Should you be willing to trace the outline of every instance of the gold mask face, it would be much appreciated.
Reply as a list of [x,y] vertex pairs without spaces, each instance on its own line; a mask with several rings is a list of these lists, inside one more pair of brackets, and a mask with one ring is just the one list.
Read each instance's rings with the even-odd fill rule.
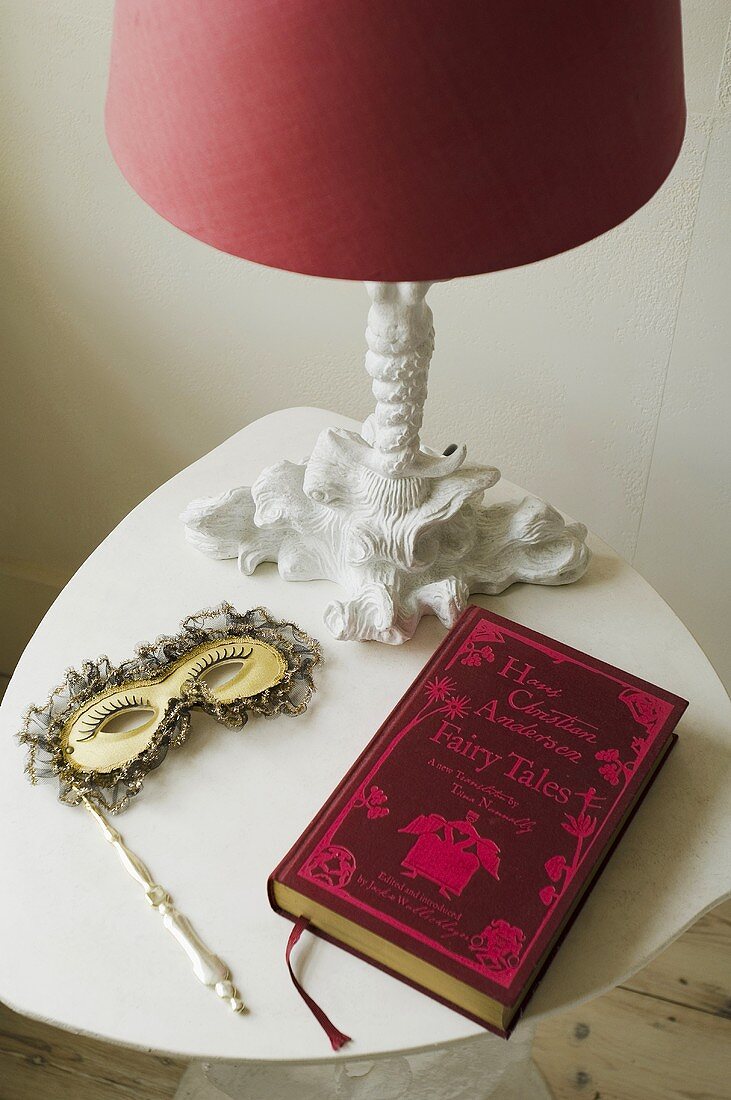
[[43,707],[30,707],[19,739],[30,749],[26,769],[33,782],[42,777],[56,777],[61,801],[85,807],[119,855],[123,868],[144,890],[148,903],[159,912],[166,928],[182,947],[192,964],[194,974],[237,1014],[245,1007],[225,963],[207,947],[142,860],[126,846],[119,832],[110,825],[102,811],[119,812],[138,793],[147,774],[162,763],[169,748],[182,745],[189,730],[191,709],[198,707],[232,728],[241,728],[251,715],[299,714],[306,708],[314,690],[313,670],[320,660],[319,644],[292,623],[273,620],[262,607],[241,614],[226,602],[219,607],[185,619],[178,634],[138,646],[134,657],[114,667],[106,656],[83,664],[80,670],[71,669]]
[[279,684],[286,674],[287,666],[283,655],[270,643],[243,636],[230,638],[227,642],[201,645],[171,665],[169,669],[156,678],[131,682],[120,688],[112,688],[92,700],[66,722],[60,736],[64,756],[73,767],[86,772],[108,773],[129,763],[151,746],[162,718],[173,703],[185,694],[190,699],[194,684],[205,684],[212,699],[223,705],[251,698]]
[[21,738],[31,748],[28,770],[32,779],[46,775],[58,776],[62,801],[77,803],[82,794],[106,810],[119,811],[139,789],[146,774],[161,763],[170,747],[182,744],[189,729],[191,708],[199,707],[232,728],[242,728],[250,714],[300,713],[306,707],[314,687],[311,671],[319,659],[319,645],[292,624],[271,619],[262,608],[241,614],[225,603],[218,608],[184,620],[179,634],[139,646],[135,657],[115,668],[105,657],[68,672],[65,683],[52,694],[46,707],[30,709]]

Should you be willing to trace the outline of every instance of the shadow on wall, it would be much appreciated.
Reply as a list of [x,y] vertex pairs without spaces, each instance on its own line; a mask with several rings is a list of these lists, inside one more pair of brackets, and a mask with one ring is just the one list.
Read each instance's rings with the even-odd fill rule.
[[8,60],[2,71],[0,142],[3,152],[3,178],[0,187],[0,310],[3,399],[0,414],[0,461],[3,473],[0,512],[0,671],[8,671],[55,593],[112,527],[156,486],[251,420],[281,406],[319,403],[325,376],[334,376],[333,401],[354,414],[369,392],[364,373],[357,394],[342,361],[362,362],[365,296],[361,286],[343,286],[337,295],[322,281],[274,272],[224,256],[167,225],[131,191],[111,159],[102,130],[113,0],[96,5],[50,0],[41,6],[8,0],[0,6],[0,33]]
[[[49,3],[46,10],[8,12],[0,31],[13,64],[4,68],[0,135],[4,156],[0,226],[3,242],[0,278],[2,405],[0,412],[0,467],[3,471],[0,510],[0,673],[9,673],[42,615],[79,564],[131,507],[191,458],[191,433],[160,431],[160,404],[146,399],[143,380],[155,358],[152,339],[137,327],[127,328],[125,304],[113,301],[118,282],[129,285],[130,277],[105,244],[103,227],[114,226],[104,194],[104,175],[110,172],[101,126],[107,51],[99,49],[98,25],[110,21],[110,10],[84,20]],[[133,254],[126,261],[134,269]]]
[[130,508],[179,467],[182,455],[154,428],[159,412],[145,405],[144,395],[131,391],[115,368],[113,372],[59,304],[42,280],[17,267],[7,254],[2,274],[3,296],[0,313],[3,336],[3,397],[0,418],[0,467],[3,471],[0,552],[0,672],[10,671],[38,620],[78,565]]

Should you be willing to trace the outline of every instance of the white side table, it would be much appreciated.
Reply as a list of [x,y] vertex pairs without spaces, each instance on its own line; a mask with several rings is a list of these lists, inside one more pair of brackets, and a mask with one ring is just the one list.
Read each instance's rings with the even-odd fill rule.
[[[546,1094],[528,1058],[532,1024],[609,989],[643,966],[701,914],[729,895],[731,705],[715,673],[692,637],[653,589],[603,543],[593,537],[594,560],[584,580],[567,588],[518,587],[478,602],[673,690],[690,700],[677,747],[601,878],[509,1043],[488,1035],[464,1018],[314,936],[300,958],[312,993],[356,1040],[336,1056],[289,982],[282,956],[290,925],[268,909],[265,877],[318,808],[445,633],[435,620],[424,620],[413,640],[403,647],[335,642],[322,627],[320,611],[335,589],[325,582],[288,584],[268,565],[245,579],[231,562],[206,560],[185,543],[178,515],[189,500],[253,481],[261,468],[282,458],[302,459],[323,426],[354,423],[321,410],[303,409],[275,413],[254,423],[152,494],[96,550],[60,595],[32,638],[5,693],[0,722],[8,753],[0,812],[0,848],[6,888],[0,912],[0,998],[17,1011],[79,1033],[199,1061],[181,1087],[180,1097],[225,1095],[266,1100],[333,1096],[369,1100],[510,1096],[525,1099]],[[84,812],[58,805],[52,783],[33,789],[24,779],[22,749],[12,743],[25,707],[42,700],[67,667],[104,652],[117,661],[131,653],[136,643],[176,629],[181,617],[226,599],[243,608],[263,604],[321,639],[326,661],[318,679],[320,690],[307,714],[292,720],[253,721],[239,734],[197,714],[189,743],[148,778],[143,794],[117,822],[130,846],[142,855],[207,941],[229,964],[252,1012],[236,1018],[190,976],[186,960],[146,908]],[[521,491],[503,481],[490,493],[493,500],[513,498]]]

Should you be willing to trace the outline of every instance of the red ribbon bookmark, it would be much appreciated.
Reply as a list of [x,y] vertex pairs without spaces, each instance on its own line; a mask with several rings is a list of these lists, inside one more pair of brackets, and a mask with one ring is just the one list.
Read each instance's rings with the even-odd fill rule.
[[310,923],[308,918],[301,916],[295,923],[287,943],[285,957],[290,976],[296,989],[327,1035],[334,1051],[338,1051],[342,1046],[351,1041],[350,1037],[339,1031],[319,1006],[303,988],[294,973],[291,962],[292,950],[298,942],[303,931],[307,929]]

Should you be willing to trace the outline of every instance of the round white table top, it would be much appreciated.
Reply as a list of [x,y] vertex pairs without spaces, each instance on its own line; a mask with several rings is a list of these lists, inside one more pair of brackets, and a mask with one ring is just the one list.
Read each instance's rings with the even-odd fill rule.
[[[261,468],[285,457],[299,462],[324,426],[356,424],[323,410],[299,409],[275,413],[252,424],[152,494],[110,534],[67,585],[33,636],[6,691],[0,722],[8,751],[0,812],[4,896],[0,910],[0,998],[15,1010],[59,1026],[124,1044],[194,1058],[313,1061],[334,1058],[325,1037],[290,983],[282,956],[291,925],[268,908],[266,877],[306,825],[445,634],[436,619],[423,620],[414,639],[401,647],[334,641],[324,629],[320,614],[336,588],[326,582],[287,584],[269,564],[246,579],[231,561],[209,561],[186,544],[178,516],[189,500],[253,482]],[[611,987],[646,963],[697,917],[729,894],[731,705],[713,669],[687,630],[649,584],[598,539],[591,538],[594,557],[584,580],[564,588],[516,585],[500,597],[477,597],[481,604],[670,689],[690,701],[675,750],[585,905],[528,1008],[530,1018],[560,1010]],[[321,640],[325,656],[317,694],[305,716],[251,721],[243,733],[228,730],[197,712],[188,743],[147,779],[143,793],[114,823],[210,945],[229,965],[251,1012],[236,1017],[190,974],[189,964],[86,813],[57,803],[54,781],[32,788],[23,775],[23,749],[13,740],[28,704],[42,702],[68,667],[105,652],[116,662],[132,654],[135,644],[176,630],[182,617],[227,599],[242,609],[265,604],[276,617],[290,618]],[[324,941],[312,937],[299,956],[309,991],[354,1039],[340,1055],[349,1059],[443,1045],[482,1032],[463,1017]],[[514,497],[521,492],[504,481],[488,494],[490,501]]]

